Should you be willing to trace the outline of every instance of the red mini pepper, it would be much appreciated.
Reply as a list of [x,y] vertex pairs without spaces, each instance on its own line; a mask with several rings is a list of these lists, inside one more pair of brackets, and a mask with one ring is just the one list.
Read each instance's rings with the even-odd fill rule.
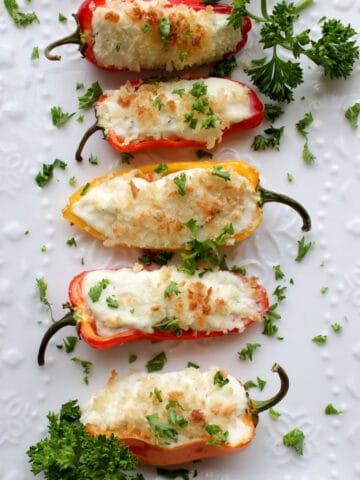
[[[251,298],[254,302],[254,312],[246,318],[239,314],[229,313],[225,314],[231,326],[235,318],[241,319],[241,327],[232,328],[226,327],[219,331],[207,330],[196,330],[175,328],[174,323],[166,326],[167,316],[159,324],[155,324],[151,332],[133,328],[123,329],[111,335],[103,335],[97,331],[95,316],[91,309],[94,305],[94,301],[88,293],[84,296],[83,287],[86,276],[96,271],[86,271],[74,277],[69,286],[70,311],[60,320],[51,324],[50,328],[45,332],[39,349],[38,358],[39,365],[43,365],[46,347],[52,336],[61,328],[71,325],[76,326],[80,335],[91,347],[99,349],[107,349],[121,344],[143,340],[159,341],[166,340],[192,340],[222,336],[228,333],[240,333],[253,323],[261,319],[262,315],[268,310],[269,303],[266,291],[257,281],[256,277],[248,278],[233,272],[226,272],[226,274],[237,277],[248,291],[245,292],[238,290],[239,300],[242,295],[249,302]],[[221,290],[217,293],[213,292],[212,288],[206,288],[200,277],[196,276],[185,277],[191,280],[187,287],[179,285],[180,290],[184,288],[184,292],[173,293],[175,300],[179,300],[175,307],[168,306],[171,299],[164,300],[166,312],[170,307],[180,312],[179,317],[186,318],[187,312],[184,306],[188,301],[189,312],[199,319],[198,324],[206,321],[212,313],[211,309],[221,312],[226,307],[220,295]],[[115,315],[123,316],[131,310],[131,303],[120,306]],[[103,279],[98,286],[102,295],[108,295],[105,290],[102,294],[102,289],[106,290],[109,281]],[[101,276],[111,275],[122,269],[101,270]],[[159,307],[153,299],[154,306],[149,304],[149,311],[156,312]],[[160,272],[159,269],[145,270],[149,274]],[[162,270],[164,275],[171,275],[171,269]],[[110,308],[107,315],[111,315],[114,310]],[[133,271],[134,275],[140,274],[141,271]],[[130,273],[130,268],[124,269]],[[192,295],[194,300],[188,300]],[[175,320],[174,316],[169,320]],[[128,295],[130,290],[126,290]],[[209,303],[211,298],[213,303]]]
[[132,152],[153,148],[169,148],[190,147],[211,148],[229,134],[238,131],[257,127],[263,120],[263,105],[253,90],[241,82],[233,80],[205,77],[193,79],[164,80],[154,79],[129,82],[117,90],[108,90],[100,97],[95,107],[96,122],[85,133],[76,152],[76,159],[81,162],[83,148],[88,138],[98,130],[102,130],[105,138],[114,148],[122,152]]
[[[171,63],[171,67],[157,63],[153,66],[141,66],[133,70],[158,68],[169,70],[175,69],[179,70],[186,67],[215,61],[237,52],[246,44],[248,32],[251,28],[251,22],[248,17],[244,17],[238,41],[233,45],[229,46],[229,50],[217,57],[209,51],[206,58],[206,46],[212,45],[212,39],[203,38],[201,25],[195,28],[200,30],[196,36],[192,30],[188,28],[189,23],[183,17],[177,22],[166,21],[161,28],[164,16],[151,14],[147,16],[134,6],[132,22],[139,22],[139,33],[143,33],[138,49],[146,48],[148,57],[154,46],[154,41],[167,51],[173,51],[176,55],[176,59]],[[67,44],[78,44],[82,55],[97,67],[108,70],[131,70],[131,66],[117,66],[113,64],[105,64],[96,53],[96,42],[102,41],[105,46],[112,44],[112,30],[105,27],[104,32],[100,31],[94,32],[93,19],[95,11],[100,7],[105,7],[112,3],[105,0],[85,0],[74,17],[77,23],[77,28],[74,33],[50,44],[45,50],[45,56],[50,60],[61,60],[60,56],[52,55],[51,51],[56,47]],[[205,10],[228,16],[232,13],[232,6],[219,4],[211,5],[204,5],[200,0],[168,0],[167,9],[182,5],[195,12]],[[120,54],[124,51],[128,51],[133,45],[133,33],[125,45],[116,44],[114,50]],[[120,21],[120,16],[115,12],[109,12],[106,20],[109,24]],[[203,57],[200,62],[191,63],[191,56],[197,48]],[[154,55],[158,63],[164,55]],[[133,55],[135,59],[139,56],[139,52],[134,51]],[[179,55],[181,60],[179,66]]]

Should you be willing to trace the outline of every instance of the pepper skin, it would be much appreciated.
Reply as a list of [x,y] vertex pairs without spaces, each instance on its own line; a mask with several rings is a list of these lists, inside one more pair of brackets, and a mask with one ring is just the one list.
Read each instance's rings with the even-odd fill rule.
[[[189,440],[176,443],[157,440],[139,429],[135,429],[129,434],[124,426],[119,426],[115,428],[106,428],[87,422],[86,406],[81,419],[89,433],[93,435],[105,434],[106,436],[115,435],[136,455],[140,463],[162,466],[176,465],[210,457],[222,457],[236,454],[250,444],[255,435],[255,429],[258,422],[258,414],[274,406],[282,400],[288,391],[289,381],[287,374],[280,365],[274,364],[271,370],[279,375],[281,384],[278,392],[270,400],[260,401],[253,400],[247,397],[247,407],[241,417],[242,426],[248,429],[248,434],[238,439],[236,444],[232,444],[227,441],[219,441],[211,442],[209,435],[199,432],[199,436],[195,435]],[[181,405],[184,398],[178,384],[175,384],[179,408],[179,414],[191,422],[191,413],[189,414],[187,408],[181,410]],[[94,399],[97,403],[95,411],[99,410],[101,405],[107,397],[103,397],[104,390]],[[116,372],[114,372],[108,383],[108,388],[113,389],[113,384],[117,382]],[[206,423],[206,417],[201,410],[196,410],[198,416]],[[116,403],[116,393],[109,391],[112,403]],[[199,389],[195,394],[201,397],[203,391]],[[131,425],[131,416],[127,416],[127,424]],[[160,384],[157,391],[162,392]],[[207,397],[204,404],[210,399]],[[139,389],[139,383],[137,383],[137,389]],[[148,396],[154,392],[148,392]],[[165,396],[163,403],[166,404]],[[243,385],[239,380],[239,385]],[[184,435],[180,427],[180,432]]]
[[[44,335],[39,349],[38,360],[39,366],[44,364],[45,351],[49,341],[58,330],[69,325],[76,326],[81,337],[92,347],[98,349],[107,349],[121,344],[143,340],[157,341],[168,340],[194,340],[222,336],[229,333],[241,333],[255,322],[261,320],[263,314],[268,310],[269,304],[266,291],[257,281],[256,277],[248,278],[233,272],[218,272],[222,279],[226,278],[230,279],[235,277],[239,280],[238,301],[245,297],[247,303],[253,302],[251,315],[232,313],[230,306],[227,314],[221,317],[226,319],[228,326],[239,320],[240,324],[234,328],[223,328],[217,332],[212,329],[189,329],[153,327],[153,331],[122,327],[123,331],[110,334],[103,334],[98,330],[93,310],[95,306],[88,293],[84,294],[84,280],[93,273],[116,282],[116,273],[126,269],[126,283],[131,273],[132,281],[136,280],[141,283],[142,270],[132,270],[128,268],[118,269],[83,272],[72,279],[69,288],[70,312],[60,320],[53,323]],[[169,317],[178,312],[179,327],[187,319],[187,307],[193,316],[200,319],[195,325],[206,325],[212,317],[212,309],[219,315],[226,306],[220,308],[216,306],[218,301],[226,302],[222,299],[221,292],[218,288],[214,291],[218,281],[216,277],[217,272],[213,273],[215,280],[214,288],[207,288],[198,276],[188,276],[178,273],[174,267],[164,267],[160,269],[145,269],[147,286],[153,276],[157,275],[153,281],[158,285],[168,285],[175,275],[187,281],[178,281],[185,284],[179,289],[184,290],[175,295],[173,299],[161,296],[156,300],[152,300],[154,308],[158,308],[157,302],[162,301]],[[134,300],[135,303],[119,307],[116,311],[109,308],[106,312],[107,316],[116,315],[124,318],[129,312],[130,307],[135,306],[134,310],[143,307],[142,301]],[[149,305],[149,311],[141,315],[142,319],[147,315],[151,318],[156,312],[151,313],[151,305]],[[191,304],[188,299],[190,295],[196,295],[197,304]],[[115,288],[114,296],[121,299],[121,293]],[[126,286],[125,290],[129,296],[132,288]],[[167,319],[159,315],[160,323]]]
[[[234,233],[217,243],[231,245],[252,235],[262,222],[262,205],[267,202],[277,202],[286,204],[296,210],[303,219],[302,230],[307,231],[311,229],[311,219],[302,205],[287,196],[266,190],[259,185],[259,173],[254,167],[239,161],[227,161],[219,163],[202,161],[204,162],[183,162],[167,164],[167,171],[162,174],[155,174],[156,165],[150,165],[132,169],[123,170],[94,180],[73,194],[63,212],[64,217],[71,223],[104,242],[104,246],[118,246],[137,247],[152,250],[167,250],[190,249],[189,241],[195,236],[184,224],[191,217],[199,217],[198,223],[200,227],[197,232],[199,240],[216,239],[222,233],[225,221],[229,225],[236,214],[241,223],[245,213],[250,212],[239,229],[234,224]],[[147,181],[144,188],[152,183],[162,181],[168,175],[180,172],[190,181],[195,182],[195,171],[204,175],[205,179],[210,185],[202,189],[202,199],[197,196],[199,191],[198,184],[185,186],[184,196],[180,196],[173,181],[169,180],[167,195],[154,205],[150,203],[153,197],[146,197],[146,202],[136,194],[140,191],[133,183],[138,177]],[[111,211],[107,212],[102,204],[102,195],[94,204],[93,195],[86,197],[104,184],[108,187],[111,181],[121,181],[120,177],[127,174],[120,190],[128,197],[126,211],[122,213],[123,205],[119,200],[115,206],[115,198],[108,204]],[[231,184],[233,182],[220,179],[214,173],[216,167],[222,172],[233,171],[244,186],[240,194]],[[91,215],[81,217],[75,213],[84,203]],[[101,220],[102,233],[98,222],[94,227],[95,221],[89,223],[96,216]],[[131,217],[126,224],[121,219],[123,214]],[[163,184],[155,193],[163,195],[164,189]],[[136,216],[132,214],[135,207],[141,210]],[[223,216],[226,209],[228,219]],[[204,194],[211,196],[204,200]],[[116,185],[112,194],[116,195]],[[109,194],[105,196],[109,203]],[[246,206],[240,202],[246,200]],[[139,205],[140,200],[146,204]],[[219,209],[220,201],[223,209]],[[169,204],[170,199],[175,203]]]
[[[251,27],[251,20],[245,16],[238,39],[233,45],[229,46],[229,50],[217,58],[209,51],[207,57],[197,63],[191,63],[191,54],[198,49],[203,55],[206,50],[206,46],[212,43],[212,38],[205,39],[205,44],[201,35],[194,36],[182,11],[180,22],[170,19],[168,36],[164,39],[162,35],[160,23],[161,16],[152,14],[147,18],[146,12],[141,14],[141,9],[137,8],[131,16],[133,24],[139,23],[139,34],[143,36],[138,48],[150,51],[154,51],[154,41],[158,43],[158,48],[162,48],[163,55],[154,55],[157,60],[162,60],[154,65],[139,65],[135,68],[130,66],[117,66],[110,63],[104,64],[96,49],[96,42],[100,42],[104,45],[109,45],[113,40],[112,30],[105,27],[105,31],[93,32],[93,19],[95,12],[98,8],[109,6],[110,2],[104,0],[85,0],[74,17],[77,23],[77,29],[73,34],[52,43],[45,49],[45,56],[50,60],[58,60],[62,58],[51,53],[54,48],[67,44],[78,44],[81,54],[94,65],[105,70],[129,70],[138,71],[143,68],[147,70],[156,68],[170,71],[174,68],[178,70],[195,65],[220,60],[239,51],[247,43],[247,34]],[[230,15],[232,11],[232,6],[218,4],[205,6],[200,0],[169,0],[165,8],[170,10],[174,7],[182,6],[195,12],[204,11],[209,11],[226,16]],[[120,18],[118,14],[111,11],[106,19],[108,26],[115,22],[119,22]],[[174,51],[176,58],[173,63],[167,65],[164,61],[164,53]],[[124,46],[120,45],[116,51],[120,53],[129,49],[131,44]],[[134,60],[138,59],[141,50],[133,54]],[[125,37],[127,32],[127,25],[124,25]],[[179,64],[179,55],[182,59]],[[202,32],[200,25],[198,31]]]
[[[209,78],[205,78],[155,81],[144,80],[129,82],[117,90],[106,91],[100,98],[95,107],[96,122],[85,133],[80,143],[75,156],[78,161],[82,161],[82,151],[88,138],[98,130],[102,130],[104,137],[113,148],[122,152],[135,152],[140,150],[158,148],[174,148],[185,147],[212,148],[230,133],[255,128],[263,121],[263,105],[253,90],[241,82],[228,79]],[[196,90],[193,94],[193,85],[204,86],[205,93],[198,97]],[[210,111],[214,122],[210,128],[202,126],[209,119]],[[231,112],[228,120],[227,111]],[[205,102],[205,108],[201,102]],[[193,125],[190,119],[194,119]]]

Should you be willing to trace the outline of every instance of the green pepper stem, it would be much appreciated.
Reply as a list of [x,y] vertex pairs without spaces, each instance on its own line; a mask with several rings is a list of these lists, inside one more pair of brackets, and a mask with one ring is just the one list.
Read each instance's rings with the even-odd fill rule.
[[97,131],[102,129],[97,125],[96,121],[84,134],[80,142],[75,154],[75,157],[78,162],[80,162],[83,160],[82,153],[84,147],[89,137]]
[[258,190],[260,194],[261,199],[260,200],[260,206],[268,202],[275,202],[284,204],[294,209],[301,217],[303,221],[302,230],[308,232],[311,228],[311,220],[310,216],[305,208],[298,202],[290,197],[286,196],[286,195],[275,192],[270,191],[259,186]]
[[278,403],[284,398],[288,391],[289,385],[289,380],[287,375],[285,371],[279,364],[275,363],[271,370],[279,375],[281,383],[279,391],[272,397],[268,400],[260,401],[251,399],[251,403],[253,408],[257,414],[266,410],[274,406]]
[[41,341],[38,353],[37,360],[39,366],[43,366],[45,362],[45,352],[48,344],[50,340],[56,332],[64,327],[69,326],[76,326],[77,323],[74,317],[74,312],[70,310],[64,317],[57,321],[51,324],[51,325],[45,333]]
[[61,57],[60,55],[54,55],[50,53],[53,49],[59,46],[67,44],[77,44],[81,46],[81,41],[80,28],[78,27],[75,32],[71,34],[48,45],[45,50],[44,53],[47,59],[54,61],[58,61],[62,58]]

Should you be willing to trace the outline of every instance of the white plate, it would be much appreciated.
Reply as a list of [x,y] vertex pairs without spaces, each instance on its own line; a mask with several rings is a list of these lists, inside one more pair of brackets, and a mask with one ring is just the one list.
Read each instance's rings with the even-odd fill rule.
[[[70,328],[59,333],[48,349],[46,367],[37,367],[36,358],[39,341],[50,321],[48,313],[39,301],[35,278],[44,277],[48,283],[48,294],[56,319],[62,315],[62,303],[67,301],[67,290],[70,279],[82,270],[136,262],[139,251],[107,249],[63,221],[61,210],[74,188],[69,186],[68,179],[75,175],[79,185],[110,170],[122,168],[118,154],[97,134],[86,144],[85,157],[93,153],[100,158],[99,166],[75,163],[74,152],[83,132],[94,120],[92,109],[86,112],[83,125],[73,119],[62,129],[55,128],[51,123],[50,108],[58,105],[68,112],[78,111],[76,82],[83,82],[87,87],[97,79],[104,88],[119,86],[127,76],[123,74],[101,72],[81,58],[75,46],[63,47],[61,62],[50,62],[42,55],[44,47],[52,40],[70,33],[75,26],[70,14],[78,9],[81,1],[57,2],[42,0],[30,4],[36,11],[41,23],[23,29],[15,27],[2,6],[0,14],[1,47],[0,52],[0,189],[1,206],[0,253],[0,379],[0,480],[19,480],[32,478],[25,451],[46,433],[46,413],[57,410],[63,402],[76,397],[82,404],[104,384],[113,367],[126,374],[134,366],[142,370],[147,360],[164,349],[169,359],[166,370],[183,368],[190,359],[204,368],[215,363],[244,380],[260,377],[268,382],[263,392],[251,390],[255,398],[270,397],[278,386],[278,378],[269,371],[274,361],[281,363],[291,377],[288,397],[277,408],[283,415],[274,422],[266,412],[262,414],[255,439],[245,451],[232,458],[209,460],[196,465],[199,479],[347,480],[360,478],[360,411],[360,331],[359,324],[360,302],[360,158],[359,151],[360,129],[354,131],[344,117],[345,108],[360,100],[359,64],[350,80],[325,82],[314,65],[305,68],[305,84],[296,91],[296,101],[286,107],[286,114],[277,121],[277,126],[286,125],[280,152],[256,153],[249,148],[255,132],[233,135],[216,148],[214,159],[221,161],[232,158],[242,159],[259,168],[263,186],[292,195],[304,204],[312,215],[313,231],[305,236],[316,245],[300,264],[294,261],[298,241],[302,236],[300,218],[287,208],[270,204],[264,207],[264,223],[251,238],[228,250],[228,259],[246,267],[249,273],[258,275],[270,294],[278,283],[287,286],[286,299],[280,306],[279,335],[285,337],[283,341],[261,335],[262,326],[253,326],[245,335],[188,343],[130,345],[103,352],[93,350],[82,341],[75,354],[94,363],[89,385],[83,385],[81,368],[55,347],[67,335],[74,334]],[[345,23],[359,18],[360,8],[355,0],[330,0],[310,7],[302,16],[300,27],[311,25],[313,30],[320,31],[316,20],[324,15],[341,18]],[[312,166],[305,165],[301,157],[303,140],[296,131],[295,124],[308,110],[313,113],[314,123],[309,129],[309,145],[317,158]],[[51,163],[57,157],[68,163],[67,171],[56,170],[53,181],[44,189],[39,189],[33,179],[44,163]],[[300,428],[305,434],[304,456],[299,456],[281,443],[283,435],[294,428]],[[172,151],[138,153],[132,164],[164,162],[175,157]],[[262,343],[252,362],[239,360],[236,353],[248,342]],[[256,33],[252,31],[247,48],[238,56],[240,65],[259,52]],[[284,282],[275,282],[272,266],[279,263],[286,276]],[[324,408],[329,402],[344,412],[338,416],[324,416]],[[178,159],[195,160],[194,149],[175,152]],[[314,345],[311,338],[319,334],[328,335],[325,346]],[[41,59],[35,61],[30,58],[34,46],[40,46]],[[342,332],[335,334],[330,327],[335,321],[343,325]],[[147,480],[157,478],[153,467],[145,470]],[[128,362],[129,353],[137,353],[138,361],[130,366]],[[247,81],[247,77],[239,68],[233,78]],[[70,247],[65,243],[73,235],[79,247]],[[58,23],[59,10],[68,17],[67,23]],[[293,183],[288,182],[287,173],[293,174]],[[329,288],[325,294],[320,293],[323,286]],[[22,9],[30,7],[20,1]]]

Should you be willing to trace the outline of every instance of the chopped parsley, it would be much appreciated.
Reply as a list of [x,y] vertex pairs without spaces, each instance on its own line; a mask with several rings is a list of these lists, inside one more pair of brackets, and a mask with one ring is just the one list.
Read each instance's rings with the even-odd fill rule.
[[89,182],[87,182],[80,193],[80,196],[84,196],[86,194],[90,187],[91,186]]
[[296,428],[294,429],[283,436],[283,443],[284,445],[294,449],[298,455],[303,455],[303,448],[305,437],[304,433],[299,429]]
[[162,332],[164,332],[169,331],[173,329],[173,333],[177,336],[181,336],[182,332],[180,328],[177,328],[179,321],[179,320],[176,316],[172,316],[174,317],[164,319],[156,324],[152,325],[154,329],[158,329]]
[[259,377],[257,377],[257,383],[253,382],[255,381],[250,380],[244,383],[247,388],[258,388],[262,392],[267,382]]
[[163,401],[161,394],[161,390],[159,390],[159,389],[155,387],[154,390],[154,394],[159,402],[160,403],[164,402]]
[[330,403],[325,407],[324,412],[327,415],[339,415],[343,412],[339,410],[338,410]]
[[208,107],[209,103],[208,99],[206,98],[197,98],[192,104],[191,109],[200,113],[205,114],[206,112],[206,107]]
[[228,438],[228,431],[223,431],[218,425],[214,424],[208,424],[204,426],[205,431],[209,434],[211,438],[210,439],[207,443],[209,445],[220,445],[220,446],[224,445]]
[[165,478],[171,479],[175,479],[180,478],[183,480],[190,480],[189,474],[189,470],[183,468],[171,470],[166,469],[162,468],[157,468],[157,474]]
[[95,285],[90,288],[88,292],[88,294],[92,301],[94,303],[98,302],[100,298],[103,291],[109,284],[110,283],[108,279],[103,279]]
[[76,85],[76,90],[80,90],[84,88],[84,84],[81,82],[77,82]]
[[246,345],[239,353],[238,351],[238,355],[241,360],[244,360],[249,359],[251,362],[253,359],[253,355],[256,349],[262,346],[258,343],[246,343]]
[[181,98],[185,93],[185,89],[183,88],[179,89],[175,89],[170,93],[175,94],[176,94],[180,96]]
[[187,364],[187,368],[193,368],[198,369],[200,368],[199,365],[196,364],[196,363],[189,361]]
[[79,364],[82,368],[84,377],[83,376],[83,381],[87,386],[89,382],[89,376],[91,371],[92,363],[92,362],[85,360],[81,359],[78,357],[72,357],[71,360],[75,363]]
[[177,441],[178,435],[177,429],[173,426],[164,423],[159,421],[159,417],[158,413],[154,413],[145,417],[149,423],[150,427],[154,433],[155,439],[156,444],[161,444],[160,439],[166,439],[170,440]]
[[287,179],[289,183],[293,182],[294,177],[293,176],[291,173],[287,173]]
[[52,164],[43,164],[42,167],[42,171],[37,174],[35,178],[35,181],[40,188],[42,188],[46,186],[50,181],[53,177],[53,173],[55,168],[59,168],[63,170],[65,170],[67,165],[66,163],[56,158]]
[[166,173],[168,172],[168,168],[167,164],[164,164],[160,163],[154,170],[155,173],[161,174]]
[[252,145],[251,143],[251,148],[256,151],[263,151],[269,149],[274,149],[279,150],[281,138],[282,138],[284,130],[284,126],[277,128],[271,125],[270,127],[264,130],[264,135],[259,134],[255,136]]
[[147,24],[145,24],[144,26],[143,24],[142,31],[143,33],[147,33],[151,31],[151,26]]
[[273,420],[277,420],[281,415],[281,413],[277,411],[272,408],[270,408],[269,411],[269,415]]
[[328,289],[328,287],[321,287],[320,292],[322,293],[320,294],[324,294],[327,293]]
[[192,218],[191,218],[186,222],[182,224],[187,227],[190,231],[194,233],[194,232],[198,231],[201,227],[198,225],[196,220]]
[[135,362],[137,360],[138,356],[135,354],[130,354],[129,357],[129,364],[131,364]]
[[84,94],[84,95],[78,97],[78,104],[80,109],[87,109],[94,105],[102,94],[103,93],[101,88],[98,82],[96,81],[90,86]]
[[274,336],[278,331],[278,326],[273,323],[281,318],[281,316],[276,310],[278,306],[277,302],[276,304],[271,305],[266,313],[263,318],[264,326],[264,330],[263,328],[262,334],[269,336]]
[[305,143],[303,149],[303,159],[306,163],[310,164],[314,162],[315,158],[315,157],[310,151],[308,145],[308,131],[306,130],[308,126],[310,126],[313,122],[313,117],[311,112],[309,112],[305,114],[305,116],[296,124],[296,128],[300,135],[304,138],[305,138]]
[[230,176],[230,172],[226,171],[227,170],[223,171],[223,166],[221,165],[216,165],[213,167],[212,174],[213,175],[222,178],[225,182],[231,180]]
[[39,47],[35,46],[32,51],[31,58],[32,60],[39,59]]
[[112,296],[108,296],[106,299],[107,306],[110,308],[111,308],[115,309],[119,307],[118,301]]
[[194,236],[187,244],[190,249],[190,253],[181,253],[181,255],[183,262],[178,266],[178,270],[185,273],[189,275],[194,275],[196,268],[196,261],[201,259],[212,266],[218,266],[222,264],[224,258],[220,251],[216,242],[212,240],[208,239],[204,241],[200,241]]
[[156,97],[155,100],[154,100],[152,105],[155,107],[157,107],[159,111],[164,107],[164,104],[159,97]]
[[298,251],[297,256],[295,259],[295,261],[299,262],[303,260],[303,259],[311,248],[315,245],[315,242],[311,242],[306,243],[305,238],[306,237],[302,237],[297,243],[298,243]]
[[10,16],[13,20],[16,25],[23,27],[25,27],[31,24],[36,20],[39,24],[39,20],[35,12],[25,13],[19,11],[19,7],[16,0],[4,0],[4,4],[6,9]]
[[92,154],[91,154],[89,158],[88,157],[88,162],[92,165],[98,165],[98,157]]
[[192,87],[189,92],[192,96],[196,98],[200,98],[202,96],[207,94],[207,85],[202,81],[197,81],[193,83]]
[[41,248],[41,252],[46,252],[47,248],[46,245],[43,245]]
[[343,326],[338,323],[335,323],[331,325],[332,330],[336,333],[338,333],[342,330]]
[[327,340],[327,336],[325,335],[318,335],[314,337],[313,336],[312,341],[318,345],[323,345],[325,344]]
[[284,112],[280,106],[278,106],[271,104],[265,104],[264,107],[264,115],[265,119],[269,121],[270,123],[274,123]]
[[138,258],[138,261],[144,265],[148,266],[152,263],[154,263],[160,266],[167,265],[168,261],[173,257],[173,252],[167,251],[157,251],[145,250],[143,255]]
[[273,268],[275,276],[275,280],[280,280],[284,278],[285,276],[285,275],[281,269],[280,265],[274,265]]
[[78,123],[83,123],[84,121],[84,115],[79,115],[76,120]]
[[219,119],[219,117],[211,112],[211,110],[209,110],[205,119],[202,123],[201,126],[201,128],[206,129],[215,128],[215,124]]
[[218,385],[221,388],[230,382],[228,378],[224,378],[221,371],[217,371],[214,376],[214,385]]
[[223,244],[225,241],[227,236],[230,235],[234,235],[234,229],[232,223],[229,224],[224,226],[221,232],[216,239],[216,243],[219,244]]
[[179,176],[174,177],[173,181],[178,188],[178,191],[179,195],[184,196],[186,193],[185,185],[186,183],[186,175],[183,171]]
[[223,78],[230,78],[233,71],[237,66],[237,64],[235,56],[230,56],[218,62],[213,65],[213,69],[209,74],[209,76]]
[[167,298],[168,298],[174,294],[178,296],[181,292],[178,287],[178,285],[176,282],[172,281],[171,281],[167,287],[164,292],[164,297]]
[[58,16],[58,21],[61,22],[65,22],[67,21],[67,17],[61,13],[59,13]]
[[77,243],[75,238],[73,237],[69,239],[66,242],[67,245],[69,246],[73,246],[77,247]]
[[189,124],[189,126],[191,129],[195,129],[197,125],[198,121],[199,120],[195,117],[194,116],[192,112],[186,112],[184,116],[184,122]]
[[179,58],[181,62],[184,62],[188,56],[188,53],[185,51],[181,51],[179,54]]
[[55,107],[55,106],[51,108],[51,112],[52,122],[54,126],[59,127],[60,127],[66,124],[75,114],[75,112],[71,113],[71,114],[64,112],[63,112],[61,107]]
[[350,123],[353,129],[359,128],[358,127],[358,120],[360,113],[360,103],[355,103],[355,104],[351,106],[347,109],[345,113],[345,117]]
[[63,340],[63,344],[59,345],[57,345],[57,348],[62,349],[64,348],[66,353],[69,354],[73,352],[78,342],[78,337],[74,336],[68,336],[64,339]]
[[280,302],[287,298],[286,297],[285,293],[284,293],[287,288],[286,286],[283,286],[277,285],[273,293],[273,295],[277,297],[278,302]]
[[75,185],[77,181],[75,176],[73,176],[69,178],[69,184],[70,186],[74,186]]
[[161,39],[164,47],[167,48],[168,46],[168,39],[170,32],[171,27],[170,22],[167,18],[163,17],[162,17],[160,21],[160,23],[159,27]]
[[52,317],[52,307],[50,303],[47,298],[47,291],[48,285],[44,278],[36,278],[37,288],[38,286],[39,298],[41,303],[46,306]]
[[146,370],[150,373],[151,372],[159,371],[163,369],[165,364],[167,363],[167,358],[165,352],[161,352],[147,362],[146,366]]

